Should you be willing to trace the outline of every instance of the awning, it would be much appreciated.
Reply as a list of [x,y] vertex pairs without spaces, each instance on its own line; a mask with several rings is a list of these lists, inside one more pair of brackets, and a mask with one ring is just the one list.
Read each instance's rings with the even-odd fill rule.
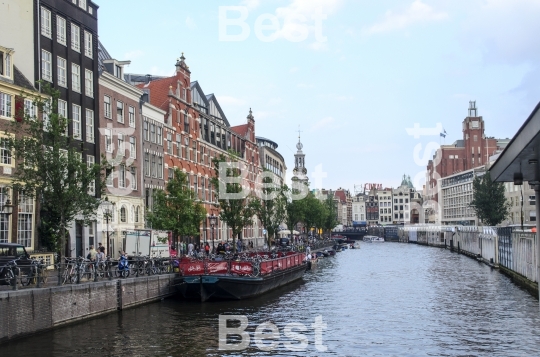
[[540,168],[539,164],[540,156],[540,103],[539,103],[513,138],[489,170],[493,181],[502,182],[514,182],[514,173],[523,173],[523,181],[528,181],[532,184],[540,182]]

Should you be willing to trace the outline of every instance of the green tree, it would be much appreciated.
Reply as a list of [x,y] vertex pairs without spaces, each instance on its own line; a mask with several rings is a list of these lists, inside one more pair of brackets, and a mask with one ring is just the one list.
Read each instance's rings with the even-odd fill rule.
[[275,239],[275,234],[279,228],[279,225],[285,221],[286,215],[286,204],[287,202],[284,190],[287,188],[274,183],[277,177],[270,172],[265,170],[266,175],[263,179],[263,183],[262,196],[260,200],[257,199],[252,201],[252,208],[267,231],[267,243],[270,248],[271,244],[271,238]]
[[324,212],[321,201],[316,198],[314,194],[310,192],[303,200],[303,206],[304,212],[303,217],[303,221],[309,233],[312,228],[318,228],[317,225],[321,224],[324,219]]
[[236,238],[241,239],[241,234],[245,226],[253,225],[253,217],[255,213],[253,208],[254,204],[251,202],[255,199],[250,192],[245,192],[242,183],[242,171],[238,160],[238,156],[230,151],[228,157],[222,154],[220,156],[213,159],[213,163],[215,172],[215,176],[211,179],[212,185],[215,189],[218,200],[217,206],[220,210],[220,217],[232,231],[233,237],[233,251],[236,252]]
[[337,208],[335,204],[333,196],[330,194],[328,194],[326,199],[324,200],[323,204],[327,212],[327,214],[322,227],[323,229],[331,234],[331,230],[335,228],[338,224],[339,223],[337,219]]
[[510,204],[504,195],[505,191],[504,184],[502,183],[492,181],[488,170],[484,175],[475,177],[473,184],[473,190],[474,194],[473,199],[470,204],[479,219],[490,226],[495,226],[500,223],[508,216],[510,209]]
[[173,235],[173,240],[175,247],[179,236],[195,235],[199,235],[201,222],[206,218],[206,209],[197,199],[196,193],[190,189],[186,174],[176,168],[174,171],[174,177],[167,182],[166,190],[158,190],[154,193],[152,210],[147,213],[147,219],[149,224],[156,229],[171,231]]
[[98,164],[91,164],[84,160],[80,140],[75,140],[66,134],[69,120],[58,113],[58,104],[59,92],[45,85],[44,90],[45,96],[32,96],[22,93],[21,97],[32,101],[37,114],[25,109],[19,108],[16,118],[6,132],[7,138],[5,142],[11,151],[16,153],[15,167],[12,184],[15,199],[21,204],[28,199],[35,199],[41,208],[42,232],[48,236],[47,244],[62,257],[66,241],[66,233],[69,226],[75,219],[86,224],[95,219],[95,214],[100,204],[106,163]]
[[292,194],[294,189],[290,189],[286,186],[284,186],[284,192],[286,192],[289,197],[285,205],[285,221],[289,230],[292,232],[298,223],[302,222],[304,217],[305,209],[305,203],[304,199],[296,200],[291,199]]

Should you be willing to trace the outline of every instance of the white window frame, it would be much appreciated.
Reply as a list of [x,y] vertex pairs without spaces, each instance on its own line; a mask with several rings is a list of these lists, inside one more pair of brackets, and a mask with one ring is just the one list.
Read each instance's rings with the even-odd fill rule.
[[92,58],[93,56],[93,38],[92,33],[85,30],[84,33],[84,53],[86,57]]
[[130,173],[131,189],[136,190],[137,188],[137,181],[136,168],[131,166]]
[[[117,115],[117,122],[122,123],[124,123],[124,103],[120,101],[115,102],[117,103],[116,113]],[[119,109],[121,109],[121,114],[118,113]]]
[[41,63],[42,73],[41,77],[42,79],[47,81],[52,82],[52,54],[46,50],[42,49],[41,54]]
[[113,152],[112,138],[112,134],[110,129],[105,129],[105,146],[106,152],[111,153]]
[[71,48],[75,51],[80,53],[80,27],[72,23],[71,26]]
[[36,117],[37,113],[37,109],[35,104],[32,99],[25,98],[24,101],[25,111],[25,115],[31,119],[32,120],[34,120]]
[[85,0],[79,0],[79,7],[85,10],[86,12],[87,8],[87,1]]
[[58,85],[67,88],[67,60],[59,56],[57,56],[57,81]]
[[[63,117],[67,119],[69,117],[68,114],[68,102],[60,99],[58,99],[58,104],[57,106],[58,114]],[[65,135],[67,136],[69,135],[68,130],[68,122],[66,121]]]
[[118,177],[118,187],[121,188],[125,188],[126,186],[126,168],[124,165],[120,165],[118,171],[119,172]]
[[95,97],[94,96],[93,74],[93,73],[94,72],[88,69],[85,69],[85,95],[91,98]]
[[6,93],[0,92],[0,115],[1,117],[10,118],[11,120],[13,113],[13,99],[11,95]]
[[128,157],[135,159],[136,157],[136,139],[134,136],[130,136],[130,156]]
[[111,97],[107,95],[104,95],[104,114],[105,118],[111,119],[112,118],[111,101]]
[[[95,157],[92,155],[87,155],[87,166],[90,170],[95,163]],[[93,180],[93,181],[89,183],[88,194],[95,195],[95,180]],[[90,226],[92,226],[91,224]]]
[[81,140],[82,136],[81,131],[81,106],[74,104],[72,104],[72,112],[73,138],[76,139]]
[[51,11],[46,8],[42,6],[41,7],[41,34],[44,36],[52,39],[52,34],[51,23],[52,25],[51,16]]
[[94,135],[94,111],[90,109],[86,109],[86,116],[85,114],[86,120],[86,141],[92,143],[94,143],[95,136]]
[[13,157],[11,150],[5,145],[8,138],[4,136],[0,137],[0,165],[5,166],[13,167],[14,166],[14,162]]
[[12,79],[12,63],[11,54],[5,51],[0,51],[1,56],[0,59],[0,65],[3,69],[3,73],[0,73],[0,76],[6,77],[7,78]]
[[56,20],[57,27],[56,25],[57,37],[57,42],[65,46],[66,46],[66,31],[67,25],[66,19],[58,15],[56,16],[57,22]]
[[135,109],[133,106],[129,106],[128,111],[129,122],[129,126],[135,128]]
[[125,143],[124,134],[120,133],[118,133],[117,136],[117,150],[118,148],[117,156],[120,155],[123,157],[125,156]]
[[80,75],[81,77],[80,70],[80,66],[74,63],[72,63],[72,90],[79,93],[81,92],[81,84],[80,79],[81,81]]

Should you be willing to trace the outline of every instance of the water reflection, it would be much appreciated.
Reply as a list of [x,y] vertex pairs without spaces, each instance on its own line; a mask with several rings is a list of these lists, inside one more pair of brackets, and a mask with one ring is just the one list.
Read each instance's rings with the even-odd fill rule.
[[[361,249],[346,251],[319,263],[315,272],[306,274],[303,281],[297,282],[259,298],[241,301],[200,303],[171,299],[71,325],[1,346],[3,354],[7,356],[220,356],[276,356],[423,356],[534,356],[540,354],[540,316],[537,300],[511,283],[505,276],[469,258],[438,249],[412,245],[384,243],[380,244],[364,244]],[[244,351],[218,351],[218,315],[230,315],[246,315],[249,320],[248,330],[253,340],[256,326],[264,322],[271,322],[279,328],[281,344],[273,351],[262,351],[253,343]],[[305,324],[308,328],[304,333],[310,343],[304,351],[291,351],[284,343],[283,329],[290,322]],[[323,334],[323,344],[329,349],[324,353],[317,350],[315,343],[315,332],[311,325],[320,314],[328,327]]]

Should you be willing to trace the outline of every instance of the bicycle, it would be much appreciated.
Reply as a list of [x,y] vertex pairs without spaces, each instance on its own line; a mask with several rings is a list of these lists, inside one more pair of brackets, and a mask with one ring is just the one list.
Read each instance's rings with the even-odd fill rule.
[[0,269],[0,274],[1,276],[2,274],[5,285],[9,285],[16,286],[17,282],[16,277],[20,275],[20,268],[17,267],[17,265],[16,261],[20,260],[20,256],[18,259],[12,260],[8,262],[2,267]]
[[25,276],[21,276],[21,283],[26,286],[33,285],[37,283],[44,284],[47,282],[47,276],[45,272],[46,265],[44,263],[44,259],[38,260],[33,259],[31,263],[29,274]]

